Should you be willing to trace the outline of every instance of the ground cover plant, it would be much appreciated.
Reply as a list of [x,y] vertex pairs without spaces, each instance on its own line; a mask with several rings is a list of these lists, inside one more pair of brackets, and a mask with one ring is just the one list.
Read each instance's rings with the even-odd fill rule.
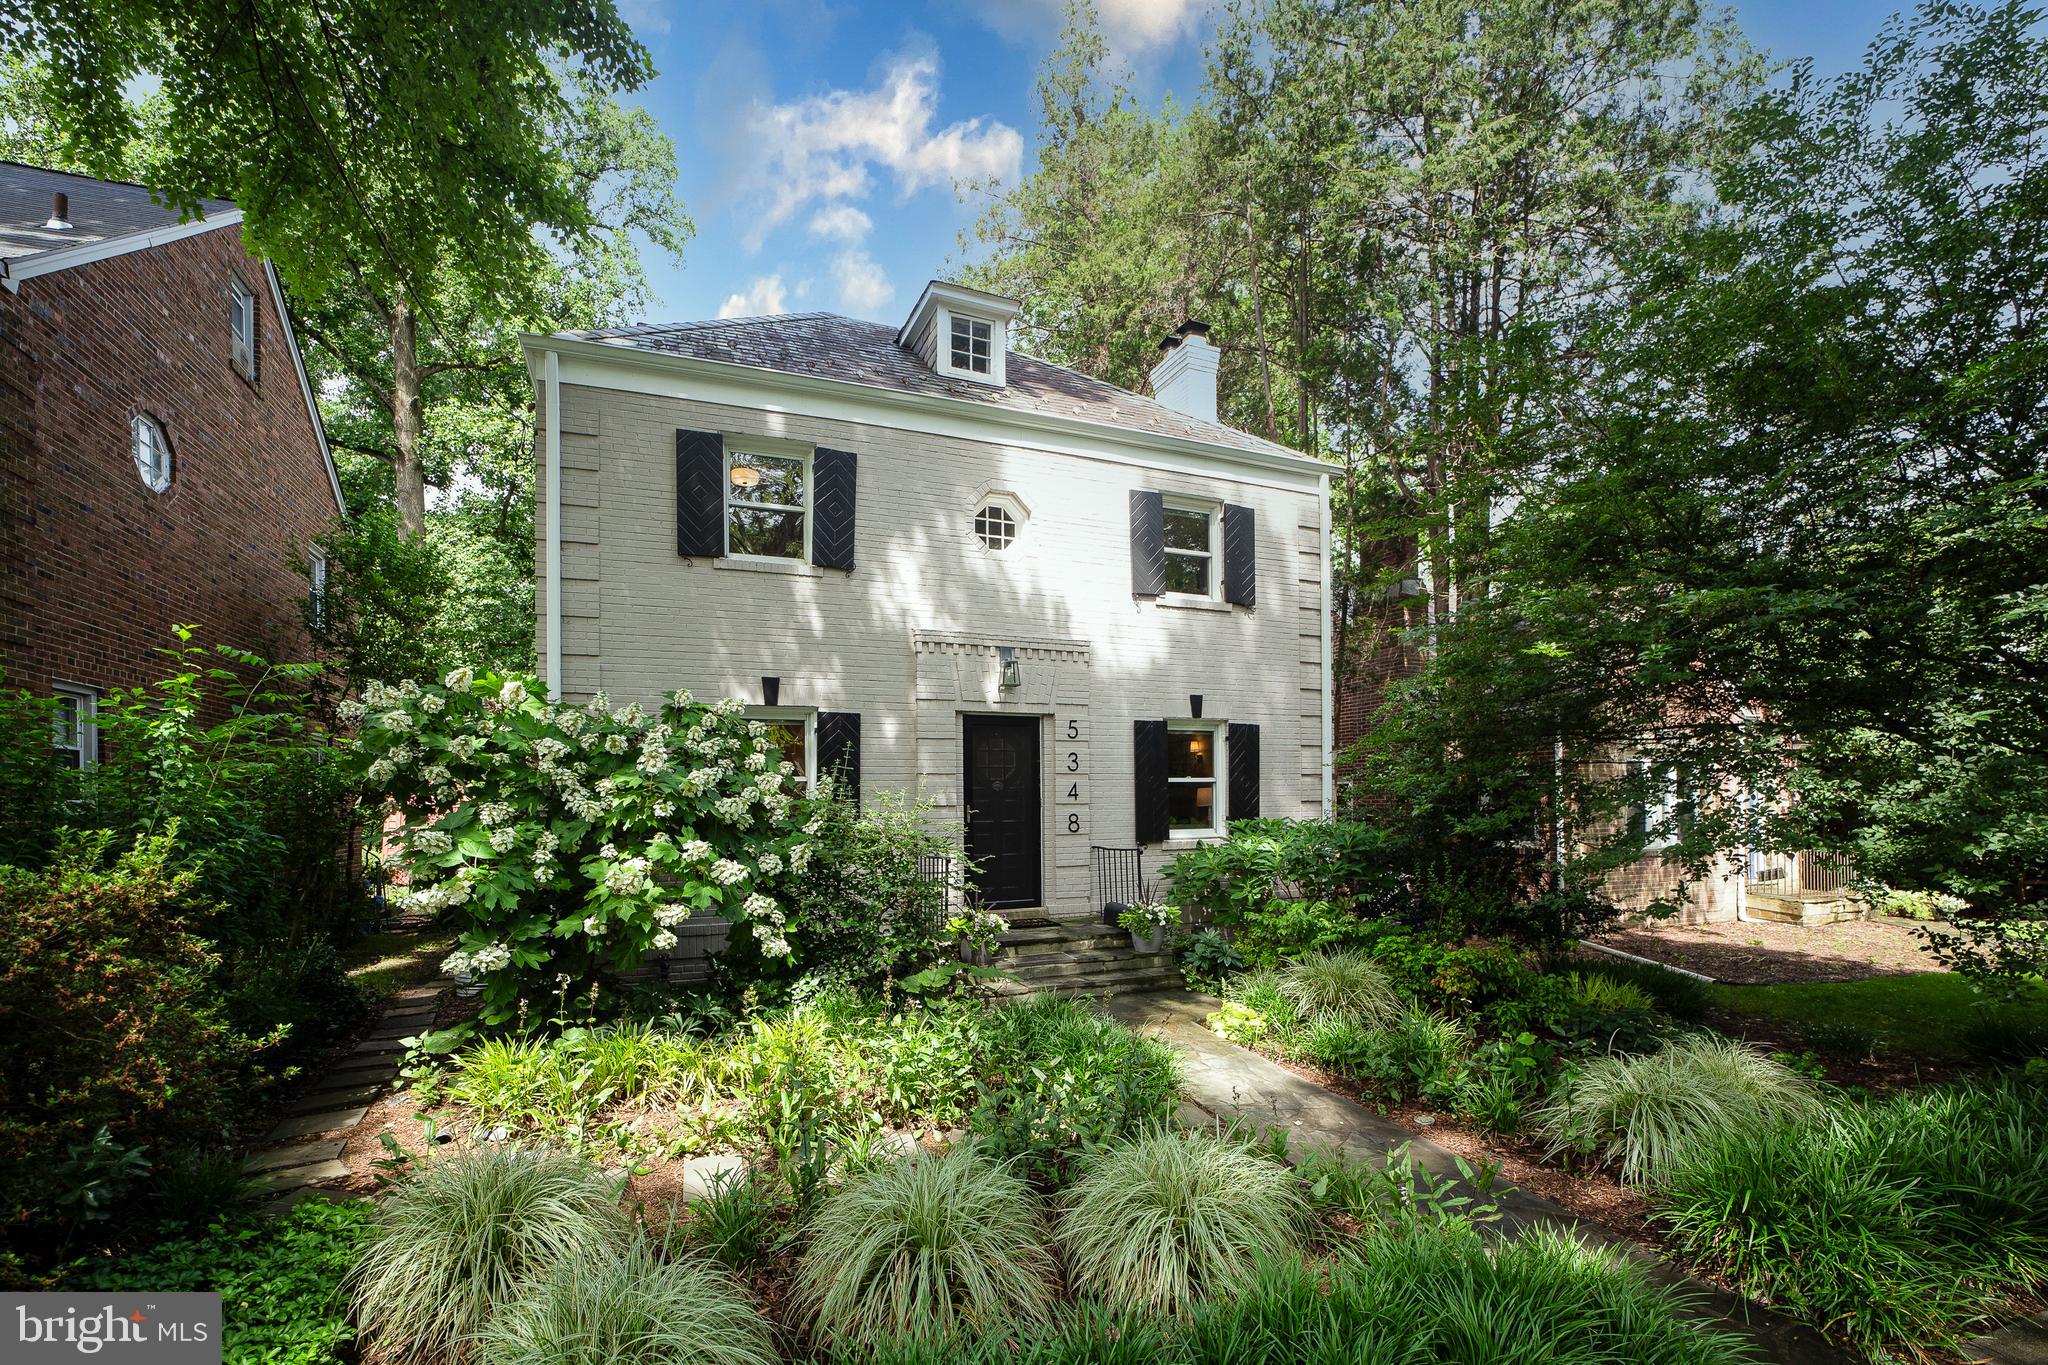
[[636,1236],[623,1251],[561,1260],[524,1282],[518,1294],[493,1312],[476,1345],[476,1357],[486,1365],[774,1365],[778,1359],[768,1322],[734,1281],[714,1264],[691,1257],[663,1259],[645,1236]]

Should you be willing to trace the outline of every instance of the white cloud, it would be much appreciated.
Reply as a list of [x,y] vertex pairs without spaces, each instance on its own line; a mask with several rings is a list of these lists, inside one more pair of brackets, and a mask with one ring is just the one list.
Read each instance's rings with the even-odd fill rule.
[[672,25],[663,0],[620,0],[618,7],[619,15],[637,35],[667,35],[671,30]]
[[[1206,0],[1094,0],[1101,31],[1113,51],[1128,54],[1171,45],[1192,33],[1201,14],[1208,8]],[[1000,35],[1016,41],[1039,41],[1058,32],[1065,19],[1066,0],[1008,0],[981,8],[980,15]]]
[[1001,123],[975,117],[935,129],[938,110],[938,61],[928,52],[893,57],[877,85],[866,91],[836,90],[790,103],[754,107],[745,121],[759,160],[750,181],[753,204],[744,239],[750,250],[758,248],[770,232],[816,201],[833,209],[835,201],[863,198],[872,190],[875,168],[889,174],[900,197],[963,179],[1015,179],[1022,164],[1023,140],[1019,132]]
[[838,288],[840,306],[852,314],[872,314],[888,304],[894,295],[894,288],[877,262],[865,250],[855,247],[839,254],[832,263],[832,275]]
[[755,316],[785,312],[786,289],[783,279],[778,273],[756,278],[744,291],[730,294],[719,308],[717,314],[720,319]]
[[865,212],[849,204],[835,203],[820,209],[810,220],[809,231],[815,236],[857,242],[864,240],[872,229],[872,220]]

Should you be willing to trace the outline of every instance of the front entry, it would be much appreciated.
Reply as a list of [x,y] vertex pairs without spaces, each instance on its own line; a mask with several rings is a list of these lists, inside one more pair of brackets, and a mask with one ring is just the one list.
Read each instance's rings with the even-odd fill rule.
[[978,887],[983,904],[996,911],[1042,905],[1039,719],[1035,717],[969,716],[964,719],[966,852],[979,869]]

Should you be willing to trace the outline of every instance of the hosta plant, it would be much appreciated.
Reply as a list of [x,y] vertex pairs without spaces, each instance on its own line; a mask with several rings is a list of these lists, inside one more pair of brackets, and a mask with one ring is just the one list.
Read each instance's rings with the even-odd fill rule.
[[1264,1258],[1292,1250],[1304,1206],[1291,1171],[1244,1146],[1207,1134],[1158,1130],[1100,1154],[1063,1199],[1059,1233],[1077,1287],[1117,1303],[1138,1303],[1172,1313],[1208,1296]]
[[481,979],[487,1022],[512,1017],[521,1001],[634,964],[647,950],[672,946],[674,925],[694,914],[722,914],[746,925],[766,957],[788,957],[793,950],[784,897],[812,856],[818,818],[763,724],[743,718],[736,700],[706,706],[677,691],[652,715],[636,704],[612,708],[601,693],[580,707],[548,703],[537,679],[454,670],[439,683],[372,684],[343,714],[359,728],[353,750],[363,782],[395,800],[408,819],[397,855],[410,880],[405,899],[418,908],[452,912],[462,928],[460,947],[446,965]]

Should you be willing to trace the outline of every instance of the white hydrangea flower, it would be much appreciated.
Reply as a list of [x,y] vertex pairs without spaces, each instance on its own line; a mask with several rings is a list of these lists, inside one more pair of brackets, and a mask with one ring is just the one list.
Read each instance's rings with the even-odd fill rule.
[[665,928],[670,928],[688,918],[691,912],[688,906],[675,903],[664,903],[655,907],[654,916],[657,924]]
[[653,885],[647,858],[635,857],[619,861],[606,869],[603,880],[606,890],[614,896],[629,897],[643,893]]
[[723,820],[736,823],[747,816],[746,803],[742,797],[723,797],[713,803],[714,812]]
[[561,709],[553,717],[556,724],[566,735],[575,736],[583,729],[586,718],[583,712],[572,709]]
[[394,709],[383,714],[379,719],[380,724],[385,728],[397,733],[410,733],[414,728],[414,722],[409,713],[401,709]]
[[467,666],[454,668],[443,679],[444,686],[450,691],[468,692],[474,683],[474,671]]
[[713,851],[711,846],[707,841],[700,839],[691,839],[679,846],[678,853],[685,863],[699,863],[710,857]]
[[623,754],[627,748],[628,740],[625,734],[616,732],[606,736],[603,743],[603,747],[606,752],[615,755]]
[[549,736],[539,739],[533,748],[539,762],[543,765],[554,765],[572,752],[569,746],[561,740]]
[[582,928],[587,935],[593,937],[601,937],[605,926],[596,916],[585,917]]
[[667,929],[663,928],[657,930],[652,939],[652,947],[657,950],[666,950],[674,947],[677,941],[676,935]]
[[750,771],[759,772],[767,766],[768,758],[764,752],[756,751],[747,755],[743,765]]
[[742,906],[744,913],[753,918],[772,917],[778,909],[777,903],[765,894],[756,892],[748,895]]
[[415,679],[406,679],[397,684],[396,692],[399,696],[408,700],[418,697],[422,691],[419,684]]
[[807,836],[816,837],[820,832],[823,817],[814,817],[803,826],[803,831]]
[[737,698],[727,697],[719,700],[713,708],[717,715],[728,718],[739,715],[743,709],[743,704]]
[[768,924],[755,924],[753,931],[764,955],[770,957],[785,957],[791,955],[791,948],[781,931]]
[[529,693],[518,679],[508,679],[500,689],[499,700],[507,706],[518,706],[528,700]]
[[444,831],[433,829],[419,829],[412,832],[410,839],[411,845],[416,852],[429,856],[437,856],[447,853],[452,847],[451,837]]
[[475,969],[473,956],[468,952],[457,950],[445,958],[441,965],[441,969],[446,975],[457,976]]
[[510,948],[506,945],[501,943],[488,945],[476,951],[472,958],[475,970],[482,972],[496,971],[510,965],[512,958]]
[[370,709],[381,709],[391,706],[398,696],[381,682],[373,681],[365,687],[362,696],[363,704]]
[[482,804],[479,808],[479,817],[483,824],[494,827],[512,822],[515,813],[509,803],[495,801]]
[[490,846],[494,852],[502,854],[510,851],[518,841],[517,829],[508,826],[492,830],[489,836]]
[[636,766],[648,776],[654,776],[666,770],[669,765],[669,756],[664,749],[650,745],[642,747]]
[[708,869],[708,874],[712,880],[724,886],[733,886],[746,879],[750,873],[745,865],[731,859],[720,858]]
[[395,777],[397,772],[396,766],[387,758],[379,758],[370,764],[367,771],[368,778],[376,786],[388,785]]
[[653,812],[657,818],[666,819],[673,816],[675,809],[674,803],[667,800],[658,800],[653,805]]
[[429,714],[439,714],[445,709],[445,700],[440,694],[432,693],[424,693],[418,699],[418,704],[423,711]]
[[352,725],[360,721],[366,713],[366,709],[363,703],[355,699],[350,699],[342,702],[338,708],[339,717],[344,723]]
[[781,872],[784,865],[780,854],[770,851],[760,855],[757,861],[760,872],[767,876],[772,876]]
[[811,845],[803,844],[794,848],[790,853],[789,865],[792,872],[800,874],[805,870],[811,857]]

